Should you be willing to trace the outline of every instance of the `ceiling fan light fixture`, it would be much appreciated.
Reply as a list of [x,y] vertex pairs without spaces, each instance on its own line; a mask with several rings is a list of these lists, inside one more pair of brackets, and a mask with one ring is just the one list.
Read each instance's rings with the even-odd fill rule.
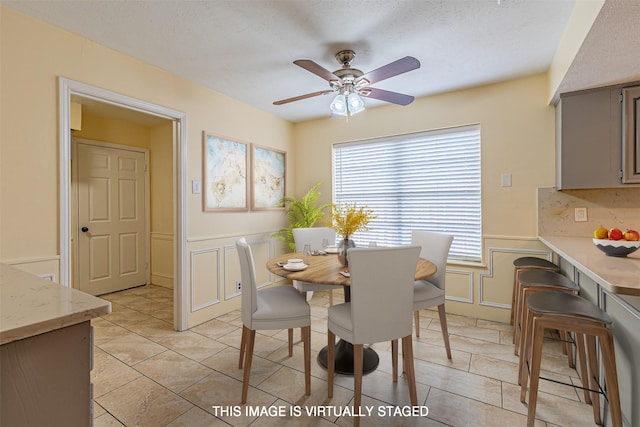
[[323,91],[318,91],[273,102],[274,105],[281,105],[326,94],[336,94],[330,105],[332,116],[349,116],[359,113],[365,109],[364,97],[392,103],[399,105],[407,105],[414,101],[414,97],[400,93],[369,87],[369,85],[420,68],[420,62],[415,58],[407,56],[387,64],[367,73],[351,67],[351,62],[356,53],[351,50],[344,50],[337,53],[335,57],[342,67],[332,72],[311,60],[294,60],[295,64],[327,81],[331,89]]
[[348,110],[350,115],[357,114],[365,109],[364,100],[356,93],[354,92],[349,94],[347,99],[348,103]]
[[340,93],[333,99],[330,105],[330,109],[333,114],[338,115],[344,116],[348,114],[347,105],[347,101],[344,94]]

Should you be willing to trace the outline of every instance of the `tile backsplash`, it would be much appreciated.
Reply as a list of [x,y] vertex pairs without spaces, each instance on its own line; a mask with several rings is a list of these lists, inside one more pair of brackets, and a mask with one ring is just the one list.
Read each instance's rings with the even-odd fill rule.
[[[567,190],[559,191],[553,188],[538,188],[538,235],[557,236],[577,236],[592,237],[594,229],[600,226],[608,228],[616,227],[624,230],[629,228],[640,230],[640,187],[630,188],[597,189],[581,190]],[[575,208],[587,208],[587,222],[575,222]]]

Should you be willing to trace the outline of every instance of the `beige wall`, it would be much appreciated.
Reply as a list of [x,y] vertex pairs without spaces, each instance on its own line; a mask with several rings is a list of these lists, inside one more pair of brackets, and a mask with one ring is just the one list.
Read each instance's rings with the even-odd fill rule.
[[117,144],[150,149],[151,145],[151,128],[143,125],[119,119],[108,118],[94,115],[82,112],[82,126],[81,130],[73,130],[73,136],[75,137]]
[[[547,102],[548,83],[545,74],[419,99],[407,107],[391,106],[372,109],[348,119],[325,119],[298,124],[295,130],[295,139],[298,143],[295,160],[297,167],[306,173],[297,177],[299,186],[305,188],[322,181],[323,202],[331,201],[331,165],[332,143],[356,140],[478,123],[481,127],[482,149],[482,177],[483,265],[451,265],[449,269],[447,291],[448,295],[461,301],[448,303],[448,309],[455,312],[502,320],[508,319],[508,311],[504,306],[510,304],[514,259],[530,252],[545,256],[549,253],[537,241],[536,203],[538,187],[553,186],[555,182],[554,131],[554,110]],[[500,187],[501,173],[512,173],[512,187]]]
[[[183,112],[188,116],[186,135],[187,181],[202,180],[202,130],[294,153],[292,124],[278,118],[82,38],[0,6],[0,49],[1,55],[0,98],[0,261],[17,265],[27,271],[59,277],[58,132],[58,77],[63,77]],[[233,242],[241,235],[250,235],[252,239],[266,240],[269,251],[279,250],[277,241],[272,242],[271,233],[284,225],[285,219],[280,211],[233,213],[203,213],[201,195],[193,195],[188,191],[186,220],[187,238],[187,273],[186,294],[188,321],[190,326],[237,307],[239,298],[229,290],[237,278],[233,270],[238,259],[233,252]],[[221,254],[215,274],[208,274],[206,263],[193,263],[189,261],[203,253]],[[166,224],[174,220],[157,212],[152,219],[154,230],[160,233],[171,233]],[[295,165],[289,160],[287,187],[293,194],[296,190]],[[192,271],[193,265],[202,266],[203,271]],[[225,274],[225,265],[231,274]]]
[[150,188],[151,220],[151,282],[166,287],[173,288],[174,283],[174,232],[173,228],[174,210],[173,192],[174,188],[172,176],[173,168],[173,125],[170,121],[165,124],[151,128],[150,151]]
[[[295,159],[298,167],[306,173],[298,178],[299,185],[306,187],[318,181],[325,183],[323,197],[330,200],[332,144],[339,142],[478,123],[481,125],[482,154],[483,234],[490,235],[536,237],[536,188],[555,185],[554,132],[554,109],[546,103],[546,79],[543,74],[532,77],[420,99],[407,107],[392,106],[375,109],[350,118],[348,123],[342,119],[320,120],[299,124],[296,128],[295,140],[299,141]],[[512,187],[500,187],[501,173],[512,173]]]
[[[0,7],[1,96],[0,103],[0,260],[40,274],[59,269],[58,200],[57,80],[60,76],[183,112],[188,118],[186,149],[187,181],[202,180],[202,130],[288,151],[287,193],[298,196],[317,182],[322,182],[323,203],[331,200],[331,147],[332,143],[477,123],[482,128],[482,171],[484,252],[482,265],[450,265],[448,269],[448,311],[499,320],[508,320],[513,259],[524,254],[551,255],[536,239],[536,188],[554,186],[554,113],[548,103],[549,93],[557,83],[557,76],[550,84],[545,74],[421,99],[406,107],[392,105],[369,110],[346,123],[344,119],[323,119],[294,125],[207,89],[72,34]],[[238,307],[238,299],[234,289],[238,274],[234,240],[244,234],[253,242],[259,267],[270,254],[283,250],[270,234],[285,224],[281,212],[203,213],[201,195],[187,194],[186,252],[187,283],[179,284],[187,289],[188,321],[191,326]],[[166,225],[173,221],[153,207],[152,230],[173,236]],[[513,187],[504,188],[499,185],[501,173],[513,174]],[[259,283],[267,286],[273,278],[260,272]],[[154,159],[166,167],[166,156]]]

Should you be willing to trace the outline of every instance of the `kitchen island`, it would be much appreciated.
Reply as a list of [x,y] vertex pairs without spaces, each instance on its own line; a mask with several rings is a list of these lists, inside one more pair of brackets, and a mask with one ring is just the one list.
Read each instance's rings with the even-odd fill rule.
[[41,278],[0,263],[0,373],[1,381],[0,396],[0,425],[7,426],[55,425],[74,426],[87,426],[92,424],[92,402],[90,376],[93,346],[92,342],[91,319],[111,312],[110,302]]
[[[613,320],[614,342],[622,411],[625,426],[640,426],[640,250],[623,258],[607,256],[594,245],[591,237],[539,236],[540,241],[557,254],[561,272],[580,286],[580,295],[597,305],[609,314]],[[610,417],[605,419],[610,424]],[[603,404],[607,403],[602,399]]]

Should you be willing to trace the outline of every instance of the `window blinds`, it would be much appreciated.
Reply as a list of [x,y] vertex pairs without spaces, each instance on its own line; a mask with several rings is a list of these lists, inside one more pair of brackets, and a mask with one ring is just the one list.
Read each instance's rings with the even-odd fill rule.
[[410,243],[412,230],[423,230],[453,234],[454,238],[449,255],[450,259],[481,261],[481,196],[480,125],[468,126],[334,145],[334,203],[339,204],[356,202],[358,207],[365,206],[374,211],[375,219],[370,222],[368,231],[356,233],[352,238],[358,246],[365,246],[372,242],[382,245],[392,246]]

